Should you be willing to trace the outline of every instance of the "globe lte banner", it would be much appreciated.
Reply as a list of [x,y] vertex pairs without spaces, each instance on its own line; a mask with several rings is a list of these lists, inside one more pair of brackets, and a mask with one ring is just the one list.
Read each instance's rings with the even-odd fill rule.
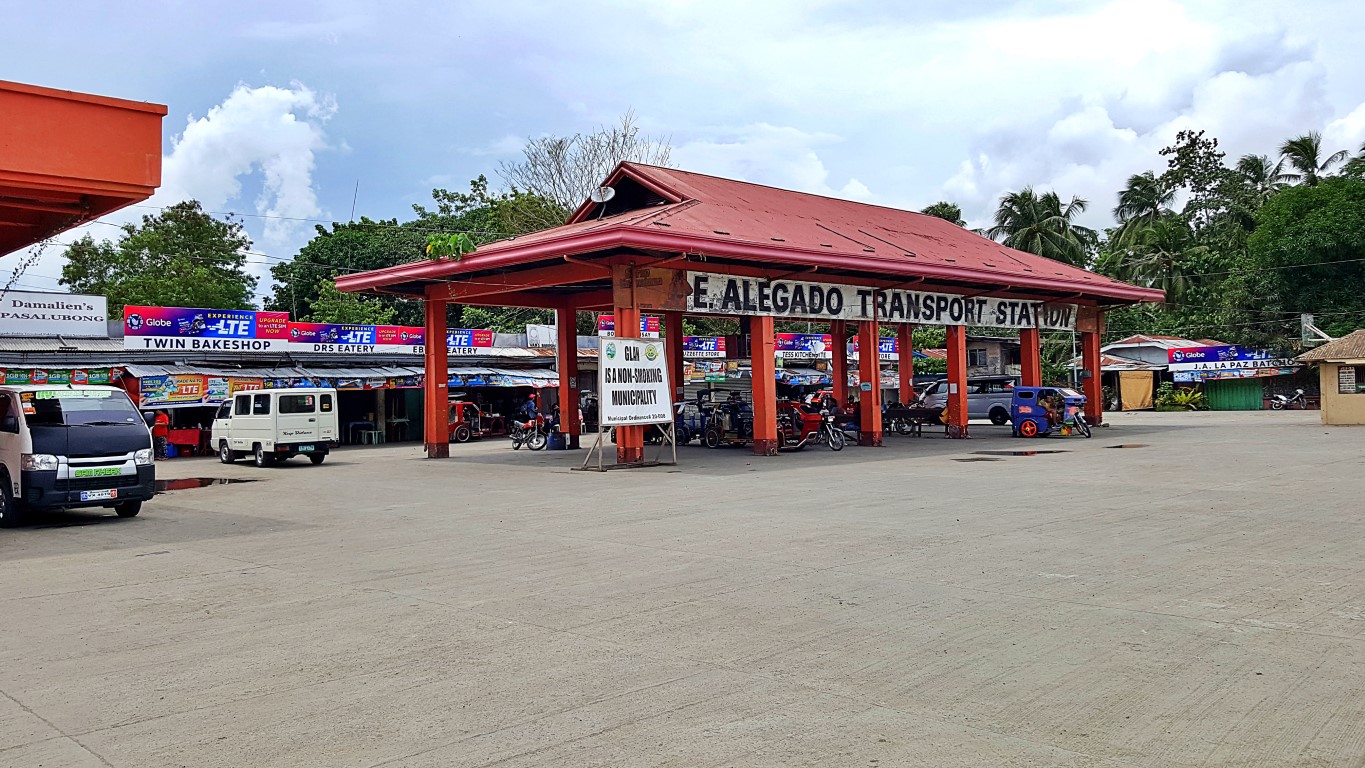
[[686,299],[686,311],[702,314],[739,315],[758,315],[798,319],[868,321],[875,320],[886,323],[910,323],[930,325],[959,325],[1001,328],[1039,328],[1047,330],[1071,330],[1076,327],[1077,305],[1014,299],[973,297],[951,294],[898,290],[880,290],[863,286],[790,280],[775,280],[689,271],[686,278],[690,289]]
[[288,350],[290,325],[288,312],[237,310],[225,310],[128,305],[124,307],[124,347],[128,349],[179,350],[242,352],[283,352]]

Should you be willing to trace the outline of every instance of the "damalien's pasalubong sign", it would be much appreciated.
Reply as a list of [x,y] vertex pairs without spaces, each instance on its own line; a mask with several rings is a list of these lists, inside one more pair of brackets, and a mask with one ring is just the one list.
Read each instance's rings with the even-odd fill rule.
[[783,318],[822,320],[876,321],[891,324],[957,325],[1002,328],[1038,328],[1046,330],[1072,330],[1076,327],[1077,307],[1072,304],[1058,304],[1027,300],[979,297],[905,290],[880,290],[864,286],[791,280],[778,280],[688,271],[687,278],[691,290],[686,300],[686,311],[702,314],[773,316]]

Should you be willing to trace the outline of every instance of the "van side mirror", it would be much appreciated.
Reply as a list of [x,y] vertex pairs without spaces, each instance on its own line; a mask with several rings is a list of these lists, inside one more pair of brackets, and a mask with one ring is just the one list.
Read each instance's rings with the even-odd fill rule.
[[17,415],[11,414],[7,414],[0,421],[0,432],[11,433],[17,434],[20,430]]
[[143,419],[145,423],[148,427],[153,427],[155,423],[155,413],[143,413]]

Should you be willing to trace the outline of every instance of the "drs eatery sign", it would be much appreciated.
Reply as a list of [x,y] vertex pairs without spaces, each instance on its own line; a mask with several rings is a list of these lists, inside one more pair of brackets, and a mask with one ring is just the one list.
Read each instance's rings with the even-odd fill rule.
[[864,286],[785,280],[774,280],[688,271],[689,293],[685,304],[688,311],[706,314],[741,315],[763,315],[788,318],[865,321],[875,319],[881,322],[1009,328],[1040,328],[1050,330],[1070,330],[1076,327],[1077,305],[1013,299],[970,297],[952,294],[899,290],[880,290]]

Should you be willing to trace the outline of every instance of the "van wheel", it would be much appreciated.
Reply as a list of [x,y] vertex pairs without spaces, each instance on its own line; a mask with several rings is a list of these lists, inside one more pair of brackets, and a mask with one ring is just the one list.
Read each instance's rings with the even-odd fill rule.
[[324,461],[326,457],[326,454],[311,454],[309,458],[313,465],[321,465]]
[[996,408],[991,411],[989,415],[991,423],[997,426],[1002,426],[1010,422],[1009,413],[1002,408]]
[[452,433],[453,441],[459,443],[463,443],[467,442],[471,439],[472,433],[469,425],[461,424],[456,426]]
[[224,464],[231,464],[235,462],[237,458],[235,452],[231,450],[227,441],[220,441],[219,452],[220,462]]
[[123,502],[114,506],[115,513],[121,518],[131,518],[137,516],[141,510],[142,500],[131,501]]
[[23,515],[18,508],[17,504],[12,495],[9,475],[4,472],[0,472],[0,528],[11,528],[21,526],[24,522]]
[[269,466],[273,463],[274,456],[263,450],[262,445],[258,443],[253,445],[254,464],[261,469]]

